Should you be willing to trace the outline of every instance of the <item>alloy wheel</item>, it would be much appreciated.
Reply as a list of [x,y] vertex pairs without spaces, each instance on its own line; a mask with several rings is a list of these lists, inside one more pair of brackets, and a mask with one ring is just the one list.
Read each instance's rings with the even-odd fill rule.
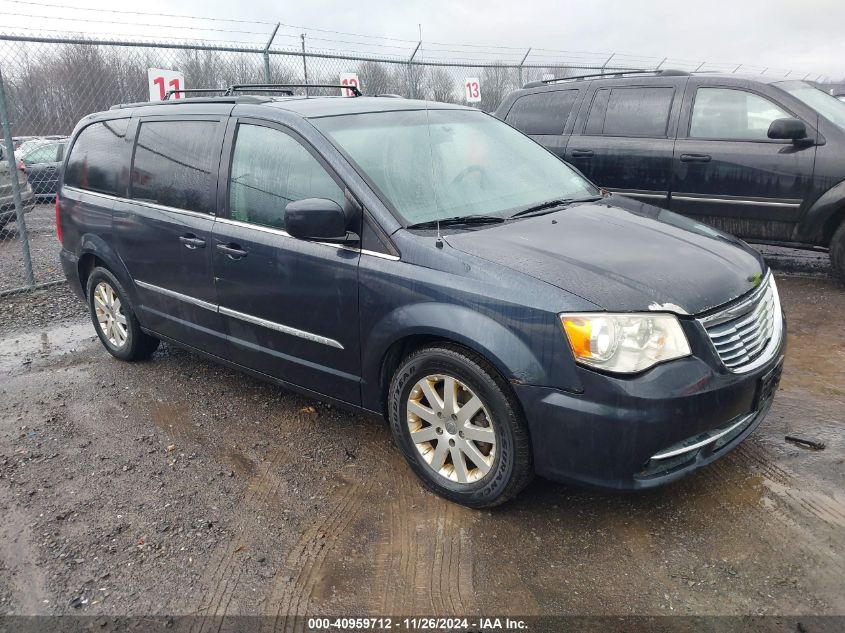
[[427,465],[439,475],[451,481],[463,484],[480,481],[491,471],[496,455],[496,437],[493,421],[482,401],[468,386],[452,376],[438,374],[424,377],[413,386],[408,396],[407,409],[407,423],[412,441]]
[[120,348],[125,345],[128,337],[127,322],[120,299],[112,287],[102,280],[94,289],[94,309],[96,318],[102,333],[109,342],[116,348]]

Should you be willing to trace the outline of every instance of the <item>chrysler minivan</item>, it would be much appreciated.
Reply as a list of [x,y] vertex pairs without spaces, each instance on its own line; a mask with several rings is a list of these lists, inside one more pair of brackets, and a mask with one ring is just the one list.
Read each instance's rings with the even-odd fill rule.
[[238,94],[234,87],[225,96],[120,106],[83,118],[72,135],[56,205],[62,264],[70,283],[88,304],[94,328],[109,354],[128,361],[148,358],[162,339],[300,393],[384,417],[411,468],[432,490],[471,508],[495,505],[515,496],[534,475],[619,489],[642,489],[673,481],[723,456],[752,432],[768,413],[779,380],[785,346],[785,327],[775,280],[759,254],[732,236],[641,201],[603,192],[555,155],[493,116],[457,105],[377,97],[279,97]]

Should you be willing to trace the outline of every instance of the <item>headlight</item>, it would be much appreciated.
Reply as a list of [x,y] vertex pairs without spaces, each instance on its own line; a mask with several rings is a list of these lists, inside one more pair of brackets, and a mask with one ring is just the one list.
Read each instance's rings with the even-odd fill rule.
[[677,318],[670,314],[646,313],[616,314],[600,313],[562,314],[560,318],[576,361],[586,365],[611,372],[630,373],[642,371],[662,362],[687,356],[691,353],[689,345]]

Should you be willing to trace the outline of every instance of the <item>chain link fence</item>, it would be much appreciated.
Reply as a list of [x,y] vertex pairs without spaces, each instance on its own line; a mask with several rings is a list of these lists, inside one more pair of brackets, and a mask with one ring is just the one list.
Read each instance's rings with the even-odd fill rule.
[[[269,83],[338,84],[342,74],[356,74],[364,94],[385,94],[466,104],[467,81],[477,79],[480,101],[467,104],[492,112],[509,92],[532,80],[635,69],[667,67],[667,60],[648,62],[611,55],[604,63],[537,64],[533,63],[512,63],[427,61],[419,45],[407,59],[372,57],[310,51],[291,49],[210,45],[199,43],[154,43],[138,41],[0,34],[0,119],[3,141],[0,148],[0,295],[61,280],[53,202],[68,135],[83,116],[118,104],[149,100],[148,68],[180,70],[188,89],[225,87],[232,84]],[[310,89],[309,95],[338,94],[338,90]]]

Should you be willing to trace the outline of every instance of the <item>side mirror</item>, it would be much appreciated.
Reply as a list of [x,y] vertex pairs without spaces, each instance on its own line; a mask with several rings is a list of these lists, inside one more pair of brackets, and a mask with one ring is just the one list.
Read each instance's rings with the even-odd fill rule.
[[294,237],[305,240],[343,243],[359,240],[358,236],[354,233],[347,231],[348,218],[342,207],[332,200],[320,198],[309,198],[289,203],[285,208],[284,216],[285,224],[285,231]]
[[806,139],[808,135],[806,127],[804,123],[798,119],[794,118],[783,118],[772,121],[768,130],[768,138],[778,140],[789,140],[796,141]]

